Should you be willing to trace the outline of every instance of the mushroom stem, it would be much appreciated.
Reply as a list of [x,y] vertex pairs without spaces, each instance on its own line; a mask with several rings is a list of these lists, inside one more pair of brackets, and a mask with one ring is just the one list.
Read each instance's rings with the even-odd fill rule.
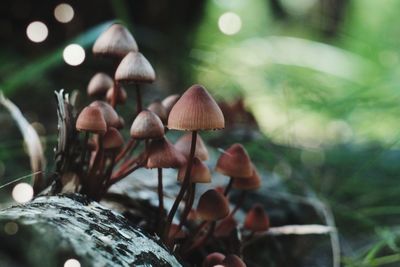
[[87,144],[89,140],[89,133],[90,132],[86,131],[85,132],[82,148],[81,163],[82,172],[83,170],[84,172],[83,167],[85,166],[85,162],[87,153]]
[[108,188],[112,185],[121,180],[127,176],[131,173],[140,168],[143,167],[143,163],[137,163],[137,164],[133,166],[129,169],[123,173],[119,175],[115,176],[112,176],[110,180],[107,182],[106,187],[107,188]]
[[193,205],[195,193],[196,187],[196,183],[192,183],[191,186],[188,191],[188,199],[179,224],[177,232],[179,232],[187,220],[187,218]]
[[202,238],[198,240],[190,247],[185,251],[184,250],[184,254],[188,254],[195,250],[196,249],[204,245],[212,235],[214,231],[216,225],[216,221],[212,221],[211,224],[207,230],[207,231],[203,238]]
[[163,240],[167,240],[170,227],[172,223],[175,214],[181,201],[182,201],[184,194],[187,190],[190,184],[190,176],[195,152],[197,136],[197,131],[192,131],[192,139],[189,157],[186,171],[184,179],[182,185],[178,194],[168,215],[164,231]]
[[233,184],[234,179],[231,177],[230,178],[230,179],[226,187],[225,188],[224,192],[224,196],[227,196],[231,189]]
[[125,157],[128,152],[135,149],[139,143],[140,142],[136,142],[138,141],[134,139],[130,139],[124,148],[117,156],[115,160],[117,162],[118,162]]
[[162,172],[162,168],[158,168],[158,188],[159,206],[159,222],[161,219],[162,215],[164,211],[163,196],[163,183],[162,178],[163,174]]
[[120,91],[120,86],[119,84],[115,79],[114,77],[114,87],[113,94],[111,99],[111,103],[110,103],[113,108],[115,108],[115,107],[117,103],[117,101],[119,97]]
[[241,194],[240,194],[238,202],[237,202],[235,207],[232,211],[230,215],[230,216],[234,216],[234,215],[239,209],[243,204],[247,195],[247,191],[246,190],[242,190]]
[[137,110],[137,114],[139,114],[142,110],[142,104],[141,93],[139,84],[136,84],[136,98]]

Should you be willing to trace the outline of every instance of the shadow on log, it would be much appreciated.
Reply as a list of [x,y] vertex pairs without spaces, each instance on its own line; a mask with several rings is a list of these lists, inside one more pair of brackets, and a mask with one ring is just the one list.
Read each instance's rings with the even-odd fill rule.
[[21,266],[43,267],[50,266],[63,266],[65,261],[71,258],[77,259],[84,266],[181,266],[177,259],[160,243],[129,223],[124,217],[94,202],[90,201],[83,196],[74,194],[75,195],[43,196],[39,197],[24,205],[16,206],[0,211],[0,266],[16,267]]

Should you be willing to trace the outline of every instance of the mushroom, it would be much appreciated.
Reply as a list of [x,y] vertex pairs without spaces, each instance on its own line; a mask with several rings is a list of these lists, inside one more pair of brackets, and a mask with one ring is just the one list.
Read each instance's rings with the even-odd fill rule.
[[225,259],[225,255],[221,253],[218,252],[214,252],[207,255],[203,262],[202,267],[213,267],[216,265],[221,264],[224,259]]
[[93,51],[94,55],[103,56],[122,58],[127,54],[132,51],[138,51],[138,47],[136,42],[134,38],[131,34],[123,25],[115,23],[105,30],[96,40],[93,46]]
[[225,195],[218,193],[215,189],[211,189],[207,191],[200,197],[197,208],[197,212],[202,219],[206,221],[216,221],[226,217],[229,213],[229,205]]
[[147,109],[153,112],[158,115],[163,123],[166,123],[167,121],[167,112],[165,108],[161,103],[161,102],[157,100],[150,104]]
[[176,103],[179,100],[180,96],[179,94],[172,94],[174,95],[170,95],[163,100],[161,101],[162,105],[166,108],[167,118],[172,108]]
[[186,172],[181,188],[168,215],[164,237],[167,236],[169,227],[181,201],[190,184],[190,177],[196,145],[197,133],[200,130],[210,130],[221,129],[225,127],[224,118],[222,112],[217,104],[204,87],[200,85],[193,85],[186,91],[176,103],[171,110],[168,119],[168,123],[167,127],[171,129],[187,131],[192,131],[192,139],[188,161]]
[[137,139],[159,139],[164,137],[164,127],[161,120],[154,112],[147,110],[142,110],[134,120],[130,129],[130,134],[132,138]]
[[144,83],[152,83],[156,78],[154,69],[146,58],[139,52],[129,52],[123,59],[119,65],[115,73],[115,80],[119,82],[135,83],[136,85],[137,114],[142,110],[142,105],[141,94],[139,84]]
[[230,180],[224,191],[224,195],[228,194],[232,186],[234,179],[231,177],[243,177],[241,178],[251,177],[253,173],[253,168],[252,163],[248,154],[245,149],[241,144],[236,143],[231,146],[223,153],[222,153],[217,162],[216,167],[216,171],[220,173],[230,177]]
[[241,259],[241,258],[233,254],[230,254],[229,256],[228,254],[222,262],[221,265],[225,267],[246,267],[246,265]]
[[87,93],[89,97],[97,98],[99,99],[103,98],[106,94],[109,88],[113,86],[113,81],[111,77],[105,73],[99,72],[92,77],[88,85],[87,89]]
[[262,206],[258,203],[254,204],[252,208],[250,209],[245,218],[244,224],[244,228],[250,230],[252,233],[257,232],[261,232],[266,231],[268,230],[270,225],[269,218],[265,212]]
[[107,125],[107,127],[113,127],[117,128],[120,124],[120,120],[118,115],[117,113],[112,106],[107,103],[103,101],[101,101],[97,100],[93,102],[88,106],[94,107],[98,107],[101,111],[103,115]]
[[[126,103],[127,98],[127,94],[126,90],[122,87],[120,85],[119,89],[119,93],[117,94],[116,103],[122,105]],[[115,88],[116,87],[112,86],[107,90],[106,95],[106,99],[108,103],[112,104]]]

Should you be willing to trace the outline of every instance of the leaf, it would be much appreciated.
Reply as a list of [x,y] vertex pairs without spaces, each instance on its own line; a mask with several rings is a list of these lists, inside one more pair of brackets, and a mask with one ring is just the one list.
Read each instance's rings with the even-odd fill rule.
[[45,168],[46,163],[44,155],[43,148],[39,136],[34,128],[30,124],[22,114],[19,108],[12,102],[9,99],[5,98],[2,91],[0,91],[0,102],[10,113],[13,118],[16,122],[20,130],[27,148],[28,154],[30,158],[30,161],[32,172],[35,173],[33,177],[33,186],[35,193],[39,192],[42,188],[44,184],[43,177],[42,173]]

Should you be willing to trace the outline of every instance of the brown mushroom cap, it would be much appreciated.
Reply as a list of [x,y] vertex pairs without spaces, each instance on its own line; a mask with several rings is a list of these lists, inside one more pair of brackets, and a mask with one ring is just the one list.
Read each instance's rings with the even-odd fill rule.
[[174,146],[165,138],[160,139],[156,139],[151,141],[148,147],[148,157],[146,165],[146,168],[178,168],[185,164],[186,160],[182,154],[174,148]]
[[227,267],[246,267],[246,265],[242,260],[241,258],[233,254],[230,254],[229,256],[228,254],[222,262],[222,266]]
[[[127,94],[126,90],[122,87],[119,87],[119,90],[117,99],[116,103],[121,105],[125,104],[125,103],[127,99]],[[106,99],[108,103],[111,103],[114,92],[114,85],[107,90],[106,97]]]
[[214,267],[214,266],[222,263],[225,258],[225,254],[224,256],[223,254],[218,252],[214,252],[207,255],[203,262],[202,267]]
[[138,51],[138,47],[135,40],[131,34],[123,25],[119,24],[113,24],[100,35],[95,42],[93,46],[93,52],[95,55],[116,57],[121,58],[127,54],[132,51]]
[[228,237],[232,232],[232,231],[236,229],[237,225],[236,220],[232,217],[234,216],[228,216],[221,220],[221,221],[216,228],[214,232],[214,236],[219,237]]
[[[170,227],[168,236],[170,240],[173,236],[176,239],[185,239],[188,235],[188,233],[182,229],[179,230],[179,226],[176,224],[171,224],[171,227]],[[179,231],[179,232],[176,231],[180,230]]]
[[176,103],[179,100],[180,96],[179,94],[172,94],[174,95],[170,95],[163,100],[162,100],[161,104],[165,107],[167,115],[167,117],[172,108]]
[[233,188],[237,189],[246,190],[254,190],[260,188],[261,184],[261,178],[258,173],[254,166],[252,177],[241,178],[243,177],[232,177],[234,178],[233,183]]
[[247,214],[245,220],[244,224],[244,228],[252,231],[257,232],[267,231],[269,228],[270,224],[269,219],[263,208],[260,204],[255,204],[250,210]]
[[123,59],[116,70],[115,77],[116,80],[121,82],[144,83],[150,83],[154,82],[155,78],[156,78],[154,69],[146,58],[139,52],[129,52]]
[[207,191],[200,197],[197,208],[197,212],[202,219],[208,221],[213,221],[221,219],[225,217],[229,214],[229,205],[226,197],[222,194],[212,189]]
[[109,127],[103,138],[103,148],[107,150],[118,150],[123,146],[124,142],[123,138],[119,131],[116,129],[112,127]]
[[164,134],[164,127],[159,117],[154,113],[148,110],[142,110],[137,116],[133,122],[130,131],[130,135],[135,139],[156,139],[163,138]]
[[111,77],[104,73],[100,72],[100,73],[95,74],[91,79],[88,85],[87,90],[87,94],[91,97],[104,97],[106,94],[109,88],[113,86],[113,81]]
[[165,123],[167,122],[167,112],[165,108],[161,103],[160,101],[155,101],[149,105],[147,109],[153,112],[158,115],[162,122]]
[[[189,158],[191,142],[192,134],[188,133],[179,138],[175,144],[174,143],[175,148],[181,152],[186,158]],[[208,151],[204,143],[204,142],[199,134],[197,134],[196,145],[195,152],[195,156],[199,158],[199,159],[203,161],[208,160],[209,156]]]
[[113,127],[117,128],[120,124],[119,116],[118,115],[112,106],[107,103],[106,102],[97,100],[97,101],[92,102],[90,105],[92,107],[98,107],[101,111],[103,115],[107,125],[107,127]]
[[199,85],[193,85],[183,94],[173,107],[169,114],[167,127],[170,129],[191,131],[200,130],[210,130],[221,129],[225,127],[224,117],[221,110],[215,101],[203,86]]
[[253,173],[253,168],[252,163],[249,156],[244,147],[240,144],[236,143],[229,147],[225,152],[221,154],[217,162],[216,167],[216,171],[221,173],[227,176],[234,177],[243,177],[241,178],[251,177]]
[[99,134],[103,134],[106,132],[107,126],[103,115],[101,111],[98,107],[92,107],[88,106],[83,109],[80,113],[77,119],[76,124],[76,129],[79,131],[83,131],[95,133]]
[[[200,160],[196,157],[194,157],[193,161],[192,170],[191,168],[190,182],[195,183],[210,183],[211,181],[211,175],[208,167]],[[187,163],[179,169],[177,178],[179,182],[183,182],[185,175],[187,167]]]

